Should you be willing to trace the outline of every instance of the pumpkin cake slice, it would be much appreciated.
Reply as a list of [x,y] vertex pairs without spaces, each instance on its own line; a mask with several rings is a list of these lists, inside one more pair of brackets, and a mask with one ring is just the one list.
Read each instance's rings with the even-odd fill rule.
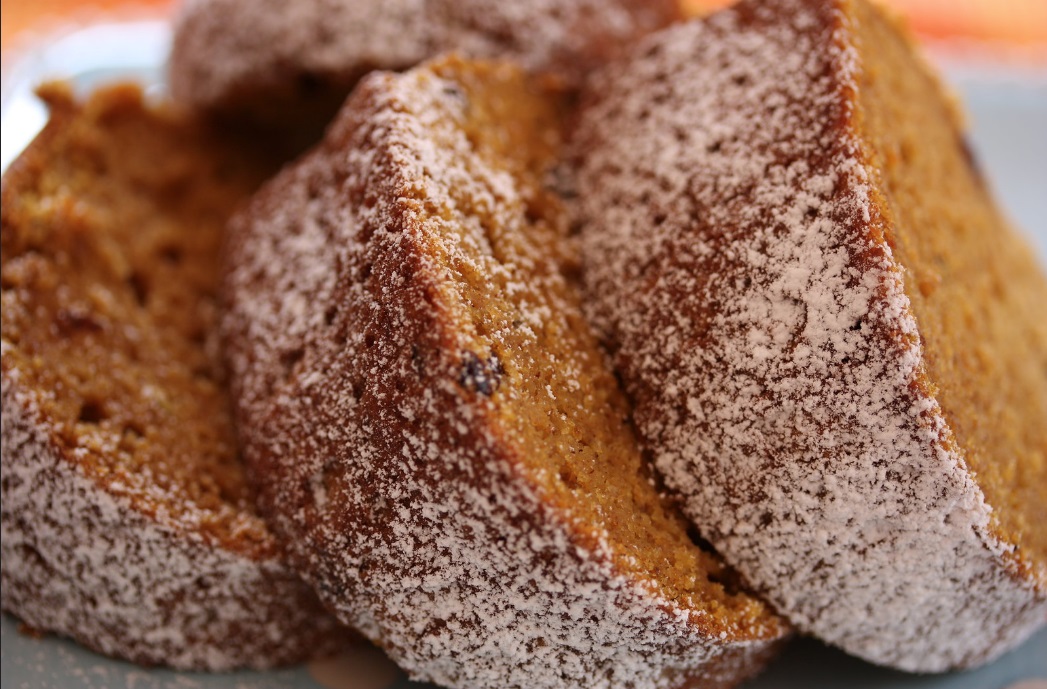
[[318,148],[266,186],[230,227],[224,327],[248,463],[260,488],[260,509],[289,544],[296,564],[331,609],[380,645],[414,677],[452,687],[727,687],[758,671],[789,630],[763,603],[744,592],[718,558],[694,543],[679,515],[658,493],[631,430],[628,406],[582,314],[580,299],[569,278],[578,262],[561,203],[545,186],[559,146],[559,96],[512,65],[446,58],[400,75],[378,72],[362,81]]
[[206,130],[173,113],[145,105],[137,86],[108,87],[79,104],[65,88],[55,85],[41,92],[51,109],[50,123],[3,177],[2,188],[2,528],[2,605],[32,629],[70,636],[96,651],[142,663],[212,670],[287,664],[333,649],[344,634],[304,583],[283,563],[276,541],[255,512],[238,453],[215,331],[218,250],[227,218],[273,168],[226,141],[227,134]]
[[652,36],[589,85],[572,145],[577,218],[585,248],[585,283],[591,315],[612,348],[635,412],[637,428],[668,488],[682,496],[684,510],[729,564],[797,626],[868,660],[908,670],[935,671],[984,663],[1020,643],[1047,620],[1047,281],[1033,254],[1002,217],[971,158],[955,108],[902,30],[864,0],[749,0],[717,15]]

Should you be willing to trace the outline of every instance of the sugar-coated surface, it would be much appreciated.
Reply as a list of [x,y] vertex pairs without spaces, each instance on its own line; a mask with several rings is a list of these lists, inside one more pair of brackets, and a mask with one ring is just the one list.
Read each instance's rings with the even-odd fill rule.
[[[260,480],[262,509],[288,541],[303,572],[337,614],[383,646],[412,676],[452,687],[624,687],[729,686],[759,668],[783,630],[771,619],[760,629],[683,607],[657,593],[656,584],[617,571],[606,535],[551,505],[514,456],[523,449],[507,438],[479,387],[462,382],[463,354],[476,344],[459,299],[457,271],[486,270],[455,243],[486,241],[475,217],[454,198],[500,216],[499,227],[523,226],[526,211],[512,175],[479,159],[466,135],[470,97],[454,75],[474,69],[487,79],[519,78],[514,72],[453,62],[398,75],[376,74],[364,80],[318,150],[276,179],[232,227],[226,330],[248,458]],[[521,327],[542,327],[557,319],[550,313],[522,313]]]
[[507,2],[484,0],[303,0],[291,3],[283,0],[188,0],[180,15],[172,65],[172,86],[175,97],[204,108],[216,106],[247,91],[298,88],[297,79],[303,75],[316,82],[344,83],[346,88],[369,69],[402,69],[443,52],[455,51],[472,57],[501,56],[516,58],[527,68],[555,73],[574,81],[630,40],[665,25],[680,13],[672,0],[534,0]]
[[307,641],[331,648],[332,625],[315,605],[308,604],[299,579],[278,559],[254,560],[212,545],[201,533],[145,515],[132,507],[130,499],[109,493],[62,455],[32,391],[24,389],[17,370],[3,372],[2,413],[3,460],[2,557],[2,605],[32,628],[69,635],[99,652],[148,664],[163,664],[174,668],[218,671],[247,666],[270,667],[303,657],[302,639],[289,637],[288,631],[313,628]]
[[614,346],[640,429],[668,486],[685,497],[685,509],[721,554],[798,626],[869,660],[911,670],[931,671],[985,662],[1020,642],[1047,619],[1047,572],[1015,572],[1010,546],[989,531],[990,508],[967,469],[925,380],[919,337],[902,286],[903,273],[884,242],[875,173],[866,166],[851,117],[861,64],[845,2],[780,0],[772,3],[745,2],[738,8],[652,37],[590,87],[575,143],[579,170],[575,182],[593,316]]

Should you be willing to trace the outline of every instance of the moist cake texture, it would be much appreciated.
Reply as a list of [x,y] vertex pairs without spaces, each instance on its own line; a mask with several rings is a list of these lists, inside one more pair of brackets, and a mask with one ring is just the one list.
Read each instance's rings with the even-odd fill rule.
[[290,545],[295,562],[333,611],[382,646],[414,677],[454,687],[726,687],[757,671],[789,629],[764,604],[745,593],[716,556],[692,542],[682,518],[659,495],[630,428],[628,407],[583,315],[572,280],[579,262],[561,203],[546,185],[561,138],[558,94],[513,66],[448,58],[399,75],[378,72],[362,82],[318,149],[277,177],[233,223],[228,251],[226,337],[247,460],[260,486],[260,508]]
[[573,204],[581,231],[589,313],[615,353],[641,436],[659,472],[701,532],[757,591],[797,626],[866,659],[908,670],[935,671],[984,663],[1020,643],[1047,619],[1047,283],[1033,255],[996,208],[972,160],[954,106],[895,24],[861,0],[777,0],[745,3],[711,17],[651,36],[587,87],[574,140]]
[[172,113],[146,106],[136,86],[103,89],[81,105],[60,85],[41,92],[53,111],[49,124],[2,178],[2,605],[34,629],[65,634],[100,652],[144,663],[213,670],[286,664],[333,648],[341,633],[306,586],[282,561],[276,541],[256,514],[239,456],[216,334],[219,245],[226,220],[272,170],[271,164],[243,153],[222,134],[192,124]]

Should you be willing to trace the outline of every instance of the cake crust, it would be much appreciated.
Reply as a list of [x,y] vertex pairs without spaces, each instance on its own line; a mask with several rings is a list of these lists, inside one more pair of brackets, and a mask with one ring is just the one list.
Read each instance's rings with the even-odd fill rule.
[[[860,2],[817,0],[743,3],[718,15],[654,35],[594,81],[585,94],[574,143],[576,209],[587,260],[584,270],[592,316],[613,348],[626,387],[636,405],[637,426],[668,488],[683,496],[684,509],[727,561],[799,628],[874,662],[914,671],[936,671],[984,663],[1020,643],[1047,620],[1047,563],[1002,532],[935,393],[920,326],[905,290],[914,273],[895,256],[902,231],[896,226],[859,102],[874,44],[862,45],[863,21],[879,15]],[[1030,294],[1045,294],[1027,255],[1014,265]],[[1041,299],[1038,313],[1023,312],[1028,336],[1045,321]],[[1042,417],[1031,411],[1025,429],[1039,434],[1039,457],[1043,457]],[[1021,248],[997,214],[998,243]],[[949,145],[962,150],[962,135],[956,130]],[[992,207],[981,190],[971,203]],[[907,68],[925,69],[910,54]],[[915,153],[893,151],[899,161]]]

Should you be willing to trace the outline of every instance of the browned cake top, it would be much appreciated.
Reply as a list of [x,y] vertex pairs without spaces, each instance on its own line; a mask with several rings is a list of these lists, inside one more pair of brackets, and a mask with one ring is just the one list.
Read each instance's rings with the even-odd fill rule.
[[577,262],[560,205],[544,184],[560,136],[556,98],[513,67],[451,59],[398,75],[378,74],[364,80],[318,150],[276,179],[233,225],[229,277],[229,346],[248,458],[262,479],[262,506],[291,543],[302,569],[330,604],[389,650],[398,662],[425,679],[460,687],[677,686],[701,679],[723,687],[754,671],[787,628],[764,604],[739,590],[718,559],[692,543],[680,519],[659,498],[632,437],[627,409],[564,274]]
[[[615,349],[627,390],[635,401],[638,427],[669,487],[685,496],[685,509],[725,558],[798,625],[867,658],[909,669],[931,670],[983,661],[1016,644],[1045,620],[1047,574],[1032,519],[1043,510],[1044,396],[1043,280],[1019,241],[1010,234],[968,168],[942,94],[897,30],[864,2],[840,0],[747,1],[710,18],[653,35],[588,88],[574,144],[579,165],[576,191],[591,312]],[[990,381],[993,369],[1022,380]],[[1022,503],[1021,515],[1003,515]]]
[[144,108],[136,89],[112,90],[88,103],[81,112],[61,90],[48,91],[54,119],[42,143],[33,147],[3,179],[3,372],[16,378],[21,389],[38,391],[38,405],[54,440],[69,461],[114,495],[131,497],[137,509],[159,521],[198,531],[217,544],[254,557],[273,555],[274,543],[255,514],[238,455],[223,372],[212,330],[217,314],[218,249],[227,217],[261,180],[268,169],[257,161],[242,161],[215,135]]

